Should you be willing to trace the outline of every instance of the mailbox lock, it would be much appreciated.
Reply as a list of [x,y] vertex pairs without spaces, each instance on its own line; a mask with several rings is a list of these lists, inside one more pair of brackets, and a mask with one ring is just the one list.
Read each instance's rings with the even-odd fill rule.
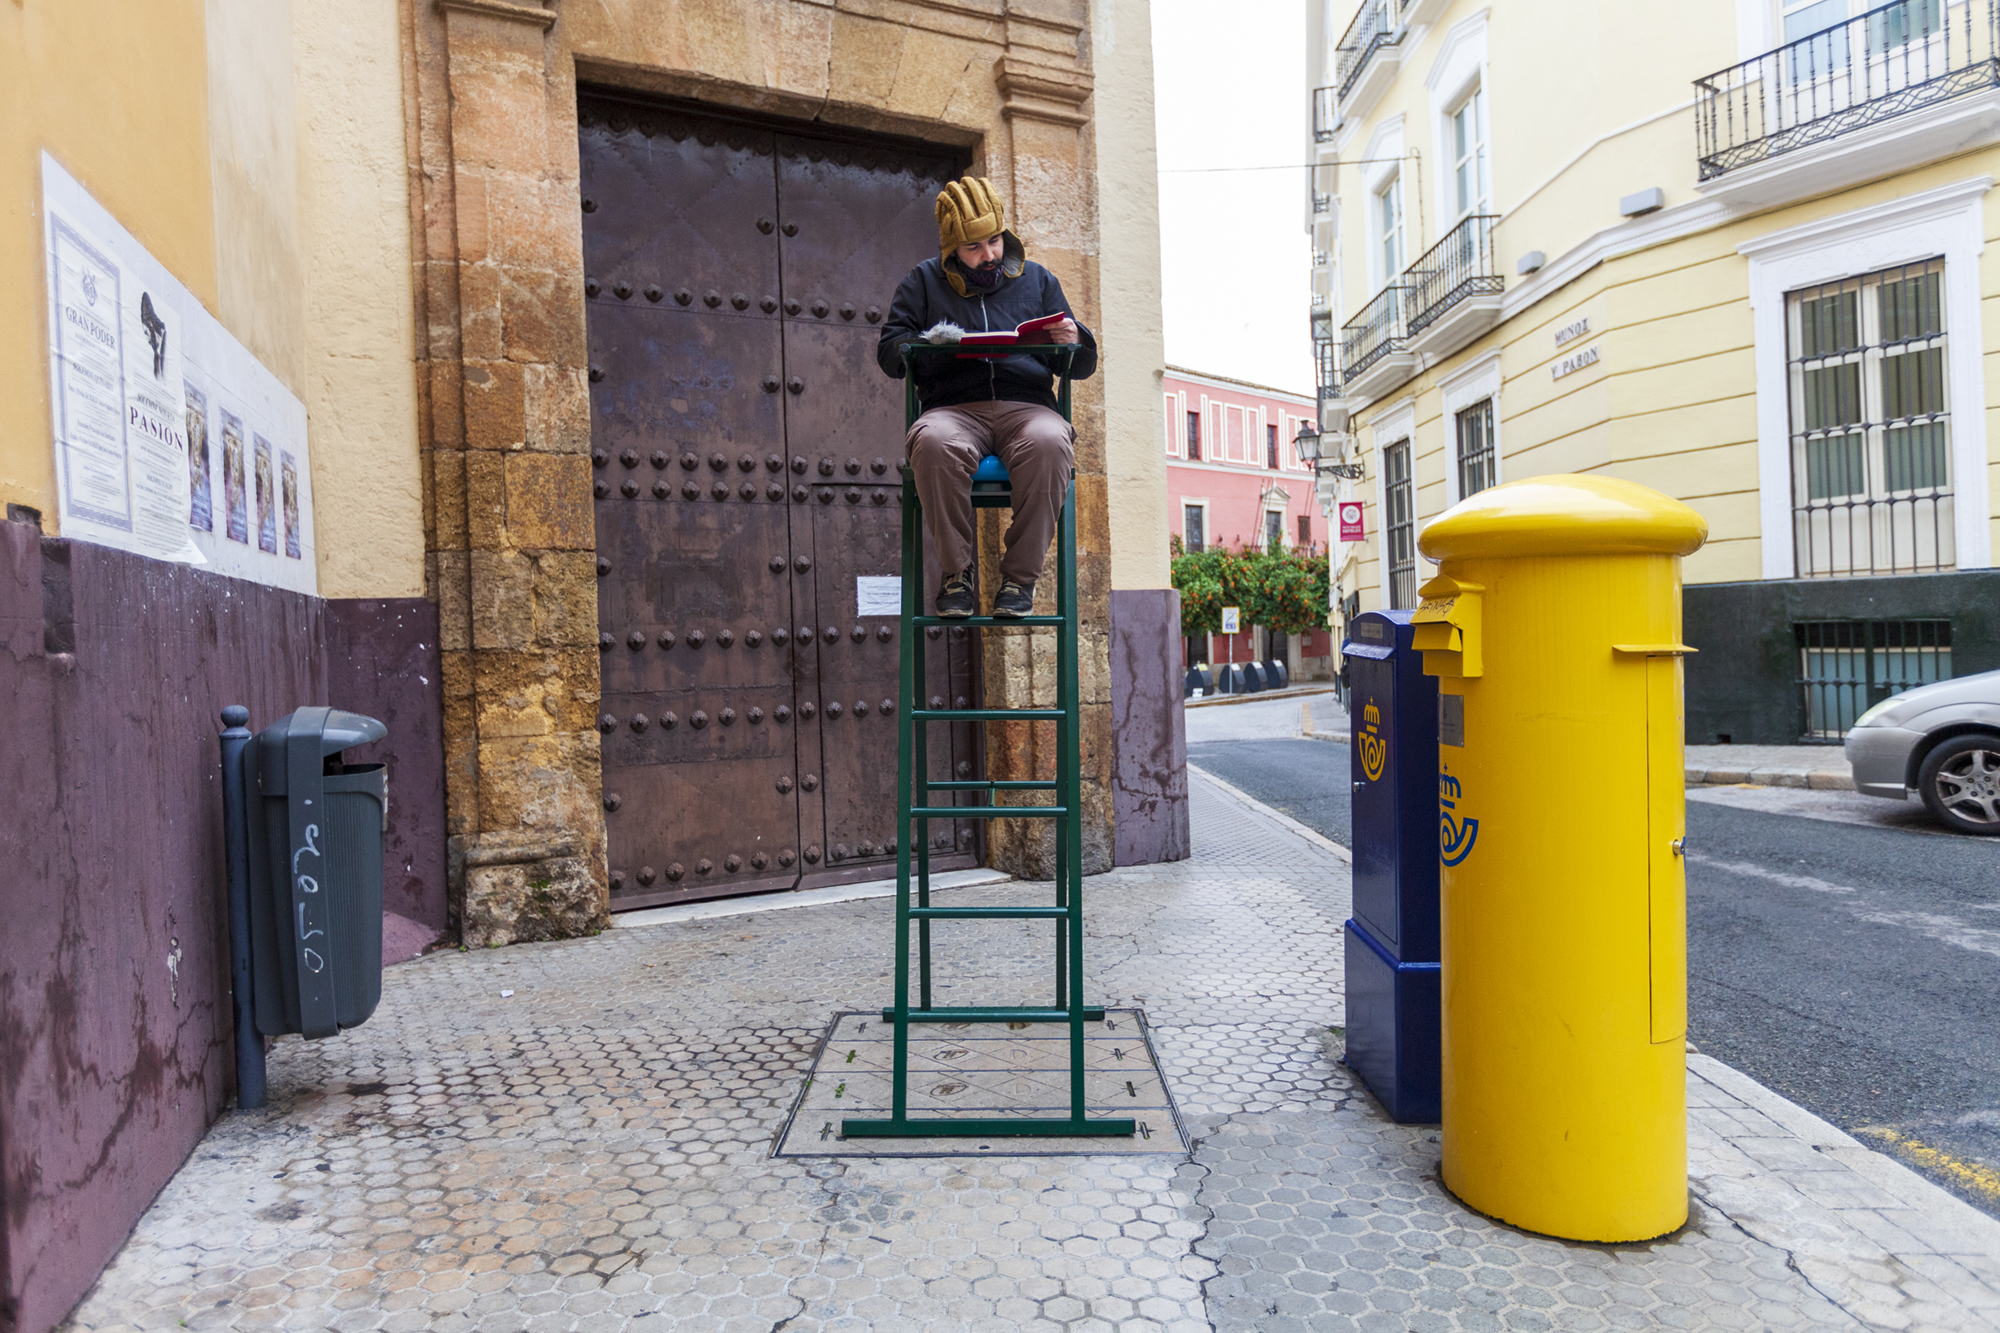
[[1687,853],[1686,845],[1688,840],[1684,837],[1672,840],[1670,847],[1673,854],[1679,857],[1685,857]]

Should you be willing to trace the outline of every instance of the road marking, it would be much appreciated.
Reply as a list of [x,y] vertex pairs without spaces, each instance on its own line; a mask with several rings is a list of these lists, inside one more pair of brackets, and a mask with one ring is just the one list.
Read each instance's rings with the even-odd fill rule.
[[[1863,921],[1906,929],[1935,941],[2000,958],[2000,930],[1981,928],[1947,915],[1905,910],[1871,910],[1859,902],[1851,902],[1842,909]],[[1834,895],[1867,897],[1867,891],[1815,877],[1773,870],[1753,863],[1728,861],[1691,852],[1686,857],[1690,863],[1803,890]]]
[[1860,893],[1859,889],[1834,883],[1816,877],[1776,871],[1751,863],[1726,861],[1690,851],[1685,858],[1691,863],[1709,866],[1731,873],[1763,879],[1790,887],[1817,892],[1846,895]]
[[1892,1128],[1879,1126],[1858,1128],[1854,1133],[1878,1139],[1904,1159],[1950,1181],[1954,1184],[1991,1202],[2000,1203],[2000,1173],[1979,1164],[1967,1162]]

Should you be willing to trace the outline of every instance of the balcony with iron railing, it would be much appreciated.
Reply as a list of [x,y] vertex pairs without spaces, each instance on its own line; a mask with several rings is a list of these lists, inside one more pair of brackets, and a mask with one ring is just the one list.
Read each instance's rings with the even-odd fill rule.
[[1408,328],[1413,350],[1433,358],[1446,355],[1473,340],[1498,321],[1504,283],[1494,260],[1493,231],[1497,216],[1472,214],[1461,221],[1414,263],[1404,275],[1409,288]]
[[1331,142],[1335,137],[1339,122],[1337,102],[1338,89],[1334,87],[1320,87],[1312,91],[1312,120],[1315,143]]
[[2000,0],[1897,0],[1696,81],[1698,178],[1703,193],[1762,204],[1786,202],[1933,160],[2000,135]]
[[1362,308],[1355,318],[1342,325],[1340,341],[1340,362],[1344,369],[1343,386],[1356,396],[1372,400],[1380,397],[1382,391],[1415,372],[1415,358],[1408,348],[1409,335],[1407,321],[1410,288],[1399,282],[1384,288]]
[[1399,0],[1363,0],[1362,4],[1337,45],[1335,60],[1335,86],[1341,99],[1349,96],[1375,56],[1386,47],[1394,47],[1400,40],[1402,32]]

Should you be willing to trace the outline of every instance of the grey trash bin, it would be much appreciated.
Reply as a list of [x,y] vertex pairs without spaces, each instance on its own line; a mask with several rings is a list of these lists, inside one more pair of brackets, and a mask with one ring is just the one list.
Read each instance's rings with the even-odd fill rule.
[[383,764],[342,765],[343,750],[383,738],[387,728],[374,718],[324,707],[301,708],[260,732],[244,752],[253,979],[257,1029],[266,1036],[297,1032],[314,1039],[363,1023],[380,1000],[386,776]]

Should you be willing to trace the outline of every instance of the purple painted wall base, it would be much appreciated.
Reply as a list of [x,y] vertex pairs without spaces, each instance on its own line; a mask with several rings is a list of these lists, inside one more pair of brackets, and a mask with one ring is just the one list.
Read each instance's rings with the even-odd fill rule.
[[[43,1333],[66,1315],[233,1094],[226,896],[217,734],[225,704],[248,705],[256,728],[303,704],[325,703],[377,714],[405,731],[393,740],[391,840],[401,859],[389,867],[399,912],[443,924],[444,884],[433,610],[401,604],[385,630],[380,615],[85,544],[43,538],[31,523],[0,522],[0,781],[3,926],[0,930],[0,1333]],[[403,644],[377,680],[366,654]],[[329,671],[329,642],[343,644],[339,672]]]
[[1191,855],[1185,733],[1180,664],[1180,599],[1177,589],[1113,591],[1110,596],[1110,658],[1113,718],[1114,865],[1124,866],[1176,861]]

